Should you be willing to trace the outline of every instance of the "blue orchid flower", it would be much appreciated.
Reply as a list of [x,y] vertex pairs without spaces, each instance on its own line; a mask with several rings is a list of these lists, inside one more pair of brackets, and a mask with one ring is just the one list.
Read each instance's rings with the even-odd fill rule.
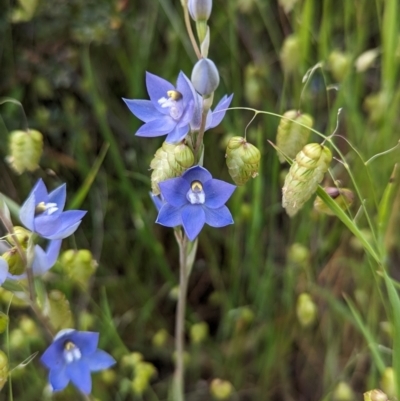
[[9,269],[7,261],[4,258],[0,257],[0,285],[2,285],[7,278]]
[[41,179],[39,179],[25,202],[21,208],[19,217],[25,227],[44,238],[52,240],[61,239],[65,238],[74,233],[80,224],[83,217],[87,211],[74,210],[63,212],[66,198],[66,184],[62,185],[50,193],[48,193],[45,185]]
[[97,348],[99,337],[99,333],[93,332],[82,332],[71,329],[66,329],[59,332],[54,339],[53,343],[48,347],[40,359],[43,364],[49,369],[49,382],[54,392],[62,390],[68,385],[70,381],[84,394],[90,394],[92,387],[91,372],[101,371],[110,367],[116,363],[115,359],[106,352]]
[[194,166],[186,171],[181,177],[173,178],[159,183],[160,190],[165,202],[160,208],[156,223],[169,227],[174,227],[182,225],[188,238],[192,241],[196,238],[205,224],[215,227],[222,227],[233,223],[232,215],[225,204],[235,190],[236,186],[217,179],[213,179],[210,173],[204,168],[200,166]]
[[176,88],[170,83],[162,78],[147,72],[146,73],[146,85],[150,100],[123,99],[129,109],[136,117],[145,122],[136,133],[137,136],[152,137],[167,135],[166,142],[171,143],[178,143],[188,134],[190,127],[190,123],[193,118],[196,109],[197,115],[201,112],[196,93],[189,79],[181,72],[179,73]]

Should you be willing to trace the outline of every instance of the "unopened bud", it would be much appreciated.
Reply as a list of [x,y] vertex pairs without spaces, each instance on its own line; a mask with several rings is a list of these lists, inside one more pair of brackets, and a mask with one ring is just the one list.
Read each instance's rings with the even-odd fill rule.
[[30,130],[26,131],[12,131],[9,138],[9,144],[10,154],[8,157],[8,161],[13,169],[19,174],[23,173],[25,170],[32,171],[36,170],[39,166],[38,165],[43,149],[43,136],[38,130]]
[[[351,206],[354,201],[354,193],[349,189],[345,188],[329,187],[325,187],[324,190],[335,202],[342,210],[347,210]],[[316,197],[314,204],[314,209],[321,213],[323,213],[334,216],[335,214],[324,202],[320,197]]]
[[5,259],[8,264],[9,269],[9,273],[13,275],[21,275],[25,270],[25,266],[26,268],[25,262],[21,257],[20,253],[18,251],[17,247],[13,247],[8,250],[4,253],[3,252],[2,258]]
[[308,293],[303,293],[298,296],[296,310],[297,316],[300,323],[302,327],[308,327],[314,323],[317,317],[317,307],[311,297]]
[[261,155],[259,150],[255,146],[248,142],[243,137],[235,136],[230,139],[226,151],[226,161],[230,175],[234,182],[239,186],[243,185],[251,178],[255,178],[258,174]]
[[206,97],[210,96],[217,88],[219,84],[220,80],[218,70],[216,66],[213,61],[208,58],[202,58],[197,62],[193,68],[191,78],[192,83],[197,92]]
[[209,328],[206,322],[198,322],[200,323],[193,324],[190,329],[190,337],[193,344],[199,344],[203,342],[203,341],[207,339],[209,332]]
[[388,396],[382,391],[378,389],[375,389],[364,393],[364,401],[389,401]]
[[39,332],[36,324],[34,320],[29,317],[25,315],[20,319],[19,326],[22,331],[30,338],[39,336]]
[[189,0],[188,3],[188,9],[191,16],[194,21],[207,21],[209,18],[211,14],[212,8],[212,0]]
[[27,248],[29,239],[32,234],[31,231],[28,230],[23,227],[19,226],[15,226],[14,228],[13,226],[13,235],[9,234],[8,234],[6,238],[8,242],[12,245],[16,245],[14,238],[16,239],[21,247],[25,249]]
[[232,384],[228,381],[222,380],[217,378],[212,380],[210,387],[210,392],[213,397],[217,400],[228,400],[231,396],[233,392],[233,388]]
[[355,399],[353,389],[345,382],[342,381],[337,384],[333,393],[333,401],[352,401]]

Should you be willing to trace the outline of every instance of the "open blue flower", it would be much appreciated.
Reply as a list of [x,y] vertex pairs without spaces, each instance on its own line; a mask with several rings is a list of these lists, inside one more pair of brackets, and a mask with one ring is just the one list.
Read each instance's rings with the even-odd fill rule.
[[7,261],[4,258],[0,257],[0,285],[2,285],[6,279],[8,275],[8,270],[9,270]]
[[146,87],[151,100],[145,100],[123,99],[129,109],[136,117],[145,122],[136,133],[137,136],[152,137],[167,135],[166,142],[171,143],[181,142],[188,133],[190,128],[190,123],[195,112],[195,108],[199,109],[197,95],[189,79],[181,71],[178,77],[176,88],[170,83],[162,78],[147,72],[146,75]]
[[186,171],[181,177],[173,178],[159,183],[160,190],[165,202],[160,208],[156,223],[169,227],[174,227],[182,225],[188,238],[192,241],[198,236],[205,223],[213,227],[222,227],[233,223],[232,215],[225,204],[237,186],[213,178],[206,168],[195,166]]
[[19,217],[25,227],[44,238],[52,240],[65,238],[74,233],[78,227],[87,211],[74,210],[63,212],[66,198],[66,184],[62,185],[50,193],[48,193],[45,185],[41,179],[39,179],[29,196],[21,208]]
[[71,381],[79,390],[85,394],[90,394],[92,386],[91,372],[101,371],[110,367],[116,363],[113,357],[98,348],[99,333],[93,332],[82,332],[71,329],[66,329],[59,332],[54,339],[53,343],[49,346],[40,359],[43,364],[49,369],[49,381],[53,391],[59,391],[64,389]]

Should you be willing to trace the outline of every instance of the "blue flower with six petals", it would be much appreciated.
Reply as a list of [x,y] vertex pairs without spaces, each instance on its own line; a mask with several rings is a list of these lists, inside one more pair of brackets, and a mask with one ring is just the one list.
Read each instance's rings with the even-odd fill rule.
[[170,83],[162,78],[147,72],[146,73],[146,87],[151,100],[123,99],[131,112],[139,119],[145,122],[136,133],[137,136],[152,137],[167,135],[166,142],[171,143],[176,143],[182,140],[188,134],[190,127],[190,123],[194,114],[197,101],[198,103],[197,95],[189,79],[181,71],[178,77],[176,88]]
[[49,346],[40,359],[43,364],[49,369],[49,381],[53,391],[59,391],[64,389],[70,381],[84,394],[90,394],[92,386],[91,372],[101,371],[110,367],[117,362],[106,352],[97,348],[99,337],[99,333],[93,332],[82,332],[71,329],[66,329],[59,332],[54,339],[53,343]]
[[62,239],[67,237],[75,232],[81,222],[81,220],[87,211],[74,210],[63,212],[66,198],[66,187],[65,183],[50,193],[48,193],[45,185],[41,179],[40,179],[32,190],[29,196],[21,208],[19,217],[24,226],[33,232],[44,238],[52,240]]
[[200,166],[194,166],[186,171],[181,177],[173,178],[159,183],[160,190],[164,200],[159,212],[156,223],[169,227],[174,227],[182,225],[188,238],[192,241],[198,236],[205,223],[213,227],[222,227],[233,223],[232,215],[225,204],[235,190],[236,186],[217,179],[213,179],[210,173],[204,168]]

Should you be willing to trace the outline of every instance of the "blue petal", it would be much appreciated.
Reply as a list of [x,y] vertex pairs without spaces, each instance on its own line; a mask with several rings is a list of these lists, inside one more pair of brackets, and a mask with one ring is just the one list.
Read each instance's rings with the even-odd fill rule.
[[60,391],[64,389],[68,384],[70,380],[70,379],[67,374],[65,365],[60,369],[54,369],[50,370],[49,375],[49,382],[51,386],[53,391]]
[[113,357],[103,350],[97,349],[92,355],[86,359],[85,360],[88,365],[90,371],[94,372],[96,371],[100,371],[106,369],[107,369],[112,366],[116,363],[116,361]]
[[195,166],[185,171],[185,172],[182,176],[183,179],[187,181],[190,185],[195,180],[199,181],[204,185],[205,182],[212,179],[212,177],[210,173],[204,168],[200,166]]
[[[195,93],[194,102],[194,109],[192,118],[190,122],[191,129],[194,131],[198,131],[200,129],[202,117],[202,106],[203,100],[201,96],[199,94]],[[210,110],[207,115],[210,115],[210,123],[212,114]]]
[[50,241],[45,252],[39,245],[35,245],[35,256],[32,265],[32,269],[35,276],[44,274],[48,270],[53,267],[57,260],[60,251],[62,240],[56,240]]
[[225,204],[232,194],[236,188],[236,186],[217,179],[213,179],[204,183],[203,188],[206,196],[205,201],[205,205],[209,208],[215,209],[219,208]]
[[146,123],[139,128],[135,135],[145,137],[155,137],[165,135],[170,132],[175,128],[177,123],[169,116],[163,116],[157,119]]
[[189,124],[193,117],[194,109],[194,102],[192,99],[187,105],[180,118],[178,124],[179,127],[187,126],[187,127],[189,131]]
[[175,207],[180,207],[189,201],[187,201],[186,195],[190,188],[190,183],[189,183],[180,177],[176,177],[178,178],[173,178],[159,183],[159,187],[162,195],[165,201]]
[[61,369],[65,365],[65,361],[63,356],[64,346],[64,341],[55,340],[45,351],[39,360],[49,369]]
[[176,227],[180,225],[182,225],[181,212],[181,208],[177,208],[168,204],[164,204],[160,210],[160,211],[157,218],[156,223],[167,227]]
[[34,218],[35,220],[35,209],[37,204],[35,200],[35,196],[32,192],[20,209],[19,216],[21,223],[27,228],[32,231],[35,231]]
[[182,100],[185,105],[185,106],[195,99],[195,93],[196,93],[191,82],[190,81],[183,72],[180,72],[178,76],[177,83],[177,91],[179,91],[182,95]]
[[89,368],[87,364],[84,359],[79,359],[81,360],[66,365],[66,371],[68,376],[72,382],[79,390],[85,394],[90,394],[92,387],[92,382]]
[[151,101],[147,100],[142,100],[124,99],[123,97],[123,101],[125,102],[129,109],[136,117],[145,122],[148,122],[160,117],[160,113],[155,107]]
[[6,279],[8,275],[8,264],[4,258],[0,257],[0,285],[3,284]]
[[165,142],[169,143],[173,143],[172,144],[181,142],[186,136],[188,134],[189,130],[189,125],[187,124],[186,126],[179,128],[181,127],[176,126],[175,129],[170,132],[166,138]]
[[148,72],[146,72],[146,84],[148,93],[152,102],[155,107],[160,113],[164,114],[169,113],[167,109],[162,107],[158,102],[159,99],[163,98],[168,98],[167,92],[170,90],[175,90],[175,87],[170,83],[164,79]]
[[205,214],[205,220],[207,224],[213,227],[223,227],[227,225],[235,223],[234,222],[232,216],[229,210],[226,206],[222,206],[221,208],[217,209],[212,209],[204,208]]
[[48,201],[48,192],[46,187],[42,179],[39,179],[35,185],[30,194],[34,194],[36,200],[36,204],[43,202],[47,203]]
[[95,332],[85,332],[75,331],[69,335],[70,340],[78,347],[84,357],[92,354],[96,351],[98,345],[99,337],[99,333]]
[[56,203],[57,206],[59,210],[58,209],[58,214],[61,213],[65,206],[66,196],[66,184],[63,184],[51,192],[48,196],[48,202],[51,203]]
[[74,233],[80,224],[81,220],[86,213],[86,211],[74,210],[64,212],[60,215],[47,215],[43,214],[36,217],[35,224],[36,232],[44,238],[51,239],[61,239],[65,238]]
[[182,208],[181,214],[182,218],[182,224],[184,228],[186,234],[190,241],[193,241],[197,237],[204,225],[206,220],[205,217],[205,213],[201,205],[194,205],[188,204]]
[[161,196],[157,195],[153,195],[150,191],[149,194],[153,202],[155,207],[156,207],[157,211],[161,211],[160,210],[164,203],[165,203],[163,199],[161,199]]
[[210,129],[215,127],[220,124],[225,115],[227,110],[225,109],[229,108],[231,102],[233,97],[233,93],[228,97],[224,96],[213,111],[212,114],[212,121],[210,126],[206,127],[206,129]]

